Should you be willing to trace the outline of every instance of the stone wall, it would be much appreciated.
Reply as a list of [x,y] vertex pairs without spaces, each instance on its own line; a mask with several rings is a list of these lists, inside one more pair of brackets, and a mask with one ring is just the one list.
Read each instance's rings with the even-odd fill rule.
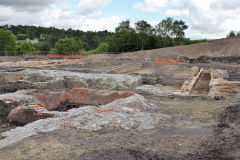
[[189,77],[187,77],[181,89],[181,94],[190,95],[197,95],[202,94],[211,96],[216,97],[221,97],[226,98],[234,96],[240,96],[240,82],[236,81],[228,81],[229,75],[228,77],[228,72],[225,70],[214,69],[210,70],[201,68],[198,73]]

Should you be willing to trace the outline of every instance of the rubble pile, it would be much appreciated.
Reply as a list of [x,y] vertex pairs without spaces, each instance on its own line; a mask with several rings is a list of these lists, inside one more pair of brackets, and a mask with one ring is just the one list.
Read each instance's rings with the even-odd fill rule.
[[[149,113],[150,107],[143,96],[134,94],[126,98],[118,99],[112,102],[105,105],[96,106],[88,105],[84,107],[76,108],[69,110],[66,112],[47,111],[48,115],[52,113],[52,118],[42,119],[28,124],[23,127],[19,127],[13,130],[6,132],[1,134],[7,138],[0,140],[0,148],[20,140],[26,137],[36,134],[40,132],[48,132],[64,128],[68,129],[69,128],[86,131],[98,131],[98,130],[115,128],[128,129],[142,130],[153,129],[157,127],[163,121],[172,117],[165,114],[159,112]],[[39,110],[36,108],[30,108],[32,109]]]

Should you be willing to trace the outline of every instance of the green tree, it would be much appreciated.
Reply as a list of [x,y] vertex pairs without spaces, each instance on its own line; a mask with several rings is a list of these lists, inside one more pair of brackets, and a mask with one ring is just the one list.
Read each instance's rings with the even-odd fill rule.
[[173,37],[177,40],[183,40],[181,39],[185,38],[185,30],[189,28],[188,27],[185,23],[185,22],[181,20],[179,21],[175,20],[173,23]]
[[236,33],[233,31],[231,31],[227,36],[227,38],[232,38],[236,37]]
[[177,44],[180,45],[184,39],[185,37],[185,30],[189,28],[188,27],[185,23],[186,22],[175,20],[172,18],[169,17],[163,20],[157,25],[155,30],[156,30],[157,35],[163,40],[163,47],[173,46]]
[[[52,48],[55,47],[56,42],[57,42],[61,39],[68,37],[69,38],[73,38],[77,40],[80,39],[82,40],[84,46],[83,46],[85,50],[92,50],[97,48],[100,43],[105,42],[106,42],[107,38],[108,37],[113,35],[113,33],[112,32],[104,31],[93,32],[93,31],[84,32],[80,30],[68,29],[69,30],[54,28],[56,27],[49,27],[47,28],[38,26],[30,26],[16,25],[18,26],[10,25],[3,25],[5,26],[0,26],[0,28],[4,29],[5,30],[7,29],[13,32],[14,35],[23,34],[27,35],[27,39],[28,38],[32,40],[35,39],[39,39],[41,35],[44,35],[44,38],[40,41],[49,42]],[[82,39],[81,37],[86,37]]]
[[108,39],[109,49],[110,52],[120,53],[122,52],[135,51],[139,50],[139,46],[141,45],[137,35],[136,32],[132,31],[130,32],[121,32],[123,33],[118,32]]
[[39,51],[50,51],[51,49],[51,44],[50,46],[49,42],[39,42],[34,44],[33,43],[34,48]]
[[27,36],[26,34],[18,34],[16,36],[18,41],[19,40],[24,40],[28,37]]
[[240,37],[240,32],[237,32],[236,35],[236,37]]
[[96,48],[97,52],[97,53],[102,54],[100,53],[105,53],[109,51],[109,44],[105,42],[104,43],[100,43],[97,49]]
[[124,32],[130,32],[134,31],[133,27],[132,29],[130,25],[130,20],[125,20],[127,21],[122,21],[119,25],[119,26],[115,28],[115,32],[117,33],[121,32],[119,33]]
[[29,53],[35,50],[35,49],[32,43],[30,42],[24,41],[20,43],[18,47],[18,51],[22,51],[24,53]]
[[143,48],[150,48],[146,46],[149,45],[150,39],[151,41],[151,37],[153,34],[154,30],[152,26],[147,22],[143,20],[141,21],[137,21],[139,22],[135,23],[136,31],[138,33],[139,39],[141,43],[141,50],[145,49]]
[[165,38],[166,37],[172,37],[173,33],[173,20],[174,22],[173,18],[168,17],[168,18],[165,19],[160,22],[156,27],[156,31],[158,35]]
[[15,51],[16,49],[16,38],[12,33],[11,31],[7,30],[0,29],[0,51]]
[[135,51],[139,50],[140,42],[137,34],[133,28],[131,28],[129,19],[125,21],[121,22],[117,28],[115,30],[116,33],[108,39],[109,49],[110,52],[115,52],[117,53],[131,51]]
[[76,40],[73,38],[63,38],[65,39],[61,39],[56,43],[55,47],[58,51],[59,52],[63,54],[64,54],[64,51],[66,55],[66,52],[78,52],[82,50],[83,50],[83,44],[81,40]]

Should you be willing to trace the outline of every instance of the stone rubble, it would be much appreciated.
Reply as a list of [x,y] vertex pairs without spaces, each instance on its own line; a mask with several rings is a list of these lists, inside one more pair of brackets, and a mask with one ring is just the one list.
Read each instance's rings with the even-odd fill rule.
[[52,117],[60,112],[48,112],[51,111],[57,111],[62,104],[90,105],[103,105],[112,102],[121,98],[126,98],[135,94],[131,92],[113,92],[98,94],[92,90],[85,88],[75,88],[67,92],[60,92],[38,93],[34,93],[30,91],[21,91],[14,93],[0,95],[0,101],[2,105],[0,107],[2,114],[8,115],[8,120],[22,124],[26,124],[41,119]]
[[144,97],[140,95],[135,94],[130,97],[119,99],[111,103],[97,107],[98,106],[87,106],[79,108],[75,108],[70,110],[66,112],[61,112],[60,114],[56,114],[53,118],[42,119],[28,124],[23,127],[19,127],[15,129],[2,133],[5,138],[0,141],[0,148],[3,147],[40,132],[50,132],[58,129],[65,128],[73,128],[78,130],[91,131],[97,131],[108,128],[136,129],[140,131],[143,130],[153,129],[160,124],[165,120],[171,118],[171,117],[162,113],[154,112],[155,113],[148,112],[150,105],[148,105]]
[[20,91],[13,93],[1,94],[0,97],[0,106],[1,114],[4,115],[8,115],[11,110],[18,106],[25,105],[39,105],[40,103],[40,101],[36,98],[27,94],[31,91]]
[[[228,97],[240,95],[240,82],[236,82],[228,81],[228,72],[224,70],[209,70],[193,66],[191,76],[186,78],[181,90],[170,90],[163,86],[153,86],[161,81],[161,75],[148,75],[136,76],[124,74],[105,74],[108,73],[122,73],[129,72],[140,69],[144,63],[138,63],[134,65],[121,65],[116,67],[111,70],[108,68],[99,68],[105,71],[101,73],[82,73],[73,71],[55,70],[55,68],[50,69],[32,68],[22,68],[18,70],[4,70],[0,72],[0,91],[14,92],[15,93],[0,94],[0,113],[7,117],[9,121],[27,125],[19,127],[0,134],[0,148],[1,148],[35,134],[49,132],[60,129],[73,129],[81,131],[99,131],[105,129],[124,129],[129,130],[133,129],[138,131],[149,130],[157,128],[167,120],[172,119],[172,117],[152,108],[159,107],[147,102],[143,96],[151,96],[181,98],[186,97],[192,98],[195,96],[204,95],[212,97]],[[20,62],[16,64],[20,66],[68,64],[68,61],[52,61],[35,63],[34,61],[26,63]],[[60,107],[66,105],[77,105],[74,107],[69,107],[65,112],[61,112]],[[152,85],[143,85],[143,81],[147,84],[154,84]]]

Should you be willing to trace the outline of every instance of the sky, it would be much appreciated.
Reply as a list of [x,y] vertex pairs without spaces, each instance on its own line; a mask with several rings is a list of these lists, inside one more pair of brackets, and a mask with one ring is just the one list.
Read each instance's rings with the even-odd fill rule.
[[172,18],[185,21],[189,28],[186,32],[186,37],[193,39],[213,39],[226,37],[226,36],[231,30],[240,31],[240,0],[0,0],[0,25],[10,24],[11,25],[32,25],[50,27],[79,29],[85,31],[101,31],[103,30],[114,31],[115,28],[121,21],[129,19],[132,25],[140,20],[145,20],[154,26],[167,17],[172,17]]

